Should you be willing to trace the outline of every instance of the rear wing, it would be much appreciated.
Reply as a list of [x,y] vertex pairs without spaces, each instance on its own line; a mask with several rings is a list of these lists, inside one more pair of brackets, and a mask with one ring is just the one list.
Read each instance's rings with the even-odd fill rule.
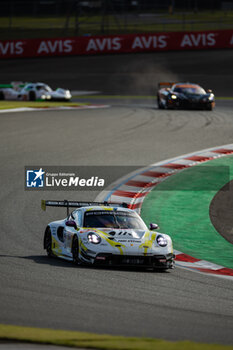
[[158,89],[165,88],[169,88],[173,86],[173,85],[177,83],[175,82],[159,82],[158,85]]
[[19,90],[20,89],[26,85],[26,83],[19,81],[14,81],[9,84],[0,84],[0,88],[4,89],[5,88],[10,88],[15,90]]
[[15,90],[19,90],[24,87],[27,83],[26,82],[18,81],[13,81],[12,83],[11,81],[12,88]]
[[46,211],[46,207],[63,207],[67,208],[67,217],[69,214],[69,208],[76,208],[92,206],[117,206],[125,208],[127,208],[129,207],[127,203],[116,203],[112,202],[110,203],[106,201],[104,202],[93,202],[75,201],[71,201],[65,200],[61,201],[57,200],[41,200],[41,206],[42,210]]

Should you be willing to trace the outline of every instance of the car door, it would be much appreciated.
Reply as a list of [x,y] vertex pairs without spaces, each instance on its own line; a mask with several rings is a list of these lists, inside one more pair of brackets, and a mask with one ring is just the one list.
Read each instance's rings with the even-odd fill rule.
[[76,222],[77,227],[76,231],[75,229],[71,227],[65,226],[63,234],[64,236],[64,244],[65,248],[68,253],[71,253],[72,247],[72,242],[74,234],[78,234],[78,231],[81,226],[82,220],[82,213],[79,209],[72,212],[69,217],[68,220],[72,220]]

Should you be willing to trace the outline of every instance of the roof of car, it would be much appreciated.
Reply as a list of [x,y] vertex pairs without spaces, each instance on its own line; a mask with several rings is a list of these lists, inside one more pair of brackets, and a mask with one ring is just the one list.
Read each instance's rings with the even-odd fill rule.
[[196,84],[184,83],[179,83],[172,86],[174,87],[189,88],[196,88],[200,86]]
[[115,206],[111,207],[107,206],[85,206],[80,208],[83,212],[94,211],[114,211],[135,212],[132,209],[126,208],[119,206]]

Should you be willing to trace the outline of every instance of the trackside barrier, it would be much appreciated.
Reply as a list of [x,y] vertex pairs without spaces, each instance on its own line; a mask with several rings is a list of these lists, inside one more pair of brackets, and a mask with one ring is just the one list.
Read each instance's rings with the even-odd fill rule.
[[150,52],[176,50],[192,50],[233,48],[233,30],[217,30],[215,31],[183,32],[155,33],[120,35],[96,36],[70,37],[63,38],[43,39],[11,40],[4,41],[0,41],[0,59],[5,58],[36,57],[61,56],[102,54],[111,53],[111,54],[120,53]]

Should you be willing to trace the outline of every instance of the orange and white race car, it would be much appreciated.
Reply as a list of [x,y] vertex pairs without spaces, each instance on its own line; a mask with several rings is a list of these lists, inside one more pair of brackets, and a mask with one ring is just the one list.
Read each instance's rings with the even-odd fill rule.
[[215,105],[215,97],[211,90],[205,91],[203,88],[196,84],[190,83],[178,83],[166,82],[162,82],[158,84],[157,100],[158,108],[161,109],[195,109],[212,110]]

